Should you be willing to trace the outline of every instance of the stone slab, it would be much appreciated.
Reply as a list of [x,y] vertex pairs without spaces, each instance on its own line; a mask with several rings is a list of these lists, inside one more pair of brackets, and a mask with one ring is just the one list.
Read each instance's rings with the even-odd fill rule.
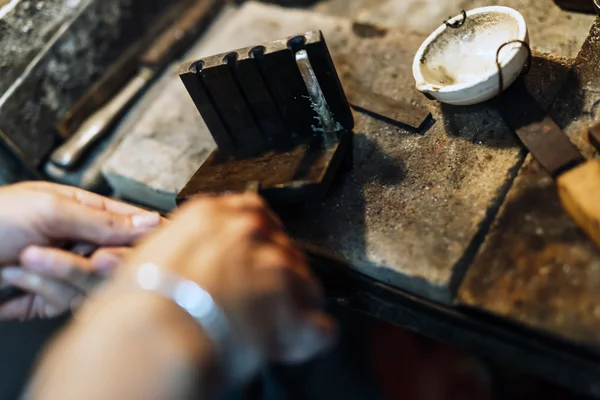
[[[292,234],[305,244],[318,246],[331,254],[344,259],[355,269],[374,278],[438,301],[450,302],[455,288],[493,214],[523,159],[521,147],[490,105],[459,109],[439,106],[416,93],[410,70],[413,56],[425,35],[398,30],[365,29],[344,18],[330,17],[307,11],[291,10],[249,2],[218,29],[218,34],[203,42],[190,53],[190,58],[201,57],[314,29],[322,29],[338,68],[350,70],[375,92],[404,101],[414,101],[430,108],[437,122],[423,135],[418,135],[361,114],[355,114],[356,120],[353,171],[340,177],[325,202],[306,205],[285,218]],[[124,196],[140,202],[148,201],[148,191],[153,191],[164,201],[170,192],[173,197],[200,164],[213,143],[178,77],[167,76],[154,91],[154,100],[146,105],[127,137],[104,167],[105,176]],[[531,76],[550,76],[539,99],[549,104],[555,86],[551,73],[534,72]],[[556,63],[540,63],[533,68],[552,68]],[[139,187],[146,190],[140,198]]]
[[[580,345],[600,353],[600,253],[562,209],[553,181],[530,156],[508,194],[507,198],[473,264],[469,269],[459,292],[458,302],[462,305],[506,318],[513,322]],[[600,99],[600,18],[592,29],[569,74],[567,83],[555,101],[551,114],[582,153],[589,158],[598,155],[587,140],[586,131],[592,121],[592,105]]]
[[[423,135],[412,135],[369,118],[358,116],[354,149],[354,170],[340,178],[325,203],[306,205],[303,211],[287,220],[291,231],[303,242],[326,249],[345,260],[360,272],[389,284],[437,301],[451,302],[457,287],[522,161],[523,153],[517,139],[505,126],[491,104],[458,108],[436,105],[432,109],[436,124]],[[400,60],[417,50],[409,35],[399,32],[397,37],[388,32],[390,42],[384,46],[360,46],[359,59],[376,59],[380,61],[363,70],[364,76],[371,76],[382,91],[386,82],[391,82],[394,74],[408,74]],[[536,58],[526,84],[541,103],[548,107],[564,82],[567,70],[563,64],[547,59]],[[388,65],[384,53],[376,54],[378,48],[390,48],[394,42],[398,60],[390,57]],[[411,91],[408,83],[404,86],[397,80],[396,94]]]

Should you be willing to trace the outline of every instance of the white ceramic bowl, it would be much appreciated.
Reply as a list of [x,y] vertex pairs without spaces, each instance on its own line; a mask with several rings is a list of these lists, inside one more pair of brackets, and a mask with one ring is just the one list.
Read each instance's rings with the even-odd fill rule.
[[[467,19],[460,28],[451,28],[444,24],[439,27],[423,42],[414,59],[413,72],[417,89],[427,95],[445,103],[457,105],[471,105],[491,99],[499,94],[499,80],[496,59],[497,50],[504,44],[513,40],[519,40],[529,43],[527,27],[523,15],[510,7],[492,6],[473,9],[466,13]],[[509,87],[516,79],[522,71],[528,58],[528,52],[525,46],[518,42],[504,46],[499,55],[503,81],[503,89]],[[462,13],[447,22],[454,23],[463,20]]]

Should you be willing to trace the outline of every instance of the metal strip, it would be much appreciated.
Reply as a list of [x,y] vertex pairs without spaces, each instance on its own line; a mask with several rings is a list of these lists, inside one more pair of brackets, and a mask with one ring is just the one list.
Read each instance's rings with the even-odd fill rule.
[[506,91],[499,103],[499,110],[506,123],[518,136],[523,143],[542,166],[554,177],[581,163],[584,159],[562,130],[542,108],[526,89],[522,80],[518,80],[511,88]]

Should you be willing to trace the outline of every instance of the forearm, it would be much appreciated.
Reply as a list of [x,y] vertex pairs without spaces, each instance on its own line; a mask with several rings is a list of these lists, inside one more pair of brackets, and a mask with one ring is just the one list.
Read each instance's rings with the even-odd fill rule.
[[32,399],[134,399],[172,399],[207,398],[216,379],[212,374],[216,371],[211,344],[196,322],[174,303],[149,292],[118,296],[106,303],[91,304],[85,311],[90,318],[75,320],[52,345],[42,361],[28,397]]

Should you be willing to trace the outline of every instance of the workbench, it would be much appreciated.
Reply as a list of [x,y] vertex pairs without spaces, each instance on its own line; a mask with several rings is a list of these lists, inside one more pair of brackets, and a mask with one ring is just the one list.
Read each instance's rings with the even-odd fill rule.
[[[420,132],[355,111],[354,169],[339,175],[326,199],[298,206],[281,214],[291,234],[309,251],[314,269],[322,279],[332,299],[351,308],[534,373],[578,392],[600,397],[600,254],[562,211],[552,181],[528,154],[498,115],[493,102],[471,107],[449,107],[428,100],[415,91],[411,70],[413,55],[427,34],[403,29],[391,29],[308,11],[291,10],[250,2],[238,10],[229,10],[185,58],[198,58],[311,30],[322,29],[343,81],[350,76],[375,92],[430,109],[433,122]],[[175,65],[133,109],[115,136],[123,139],[115,153],[102,163],[106,178],[122,197],[161,209],[173,208],[175,195],[215,147],[207,129],[175,72]],[[561,32],[565,41],[533,43],[534,56],[530,73],[524,78],[531,93],[552,115],[586,157],[597,155],[584,138],[585,127],[590,123],[593,103],[600,98],[600,67],[598,45],[600,24],[597,20],[588,39],[575,37],[577,32]],[[525,13],[533,39],[548,26],[547,16],[581,27],[583,21],[592,25],[592,17],[573,22],[569,14],[540,8],[536,17],[529,6]]]

